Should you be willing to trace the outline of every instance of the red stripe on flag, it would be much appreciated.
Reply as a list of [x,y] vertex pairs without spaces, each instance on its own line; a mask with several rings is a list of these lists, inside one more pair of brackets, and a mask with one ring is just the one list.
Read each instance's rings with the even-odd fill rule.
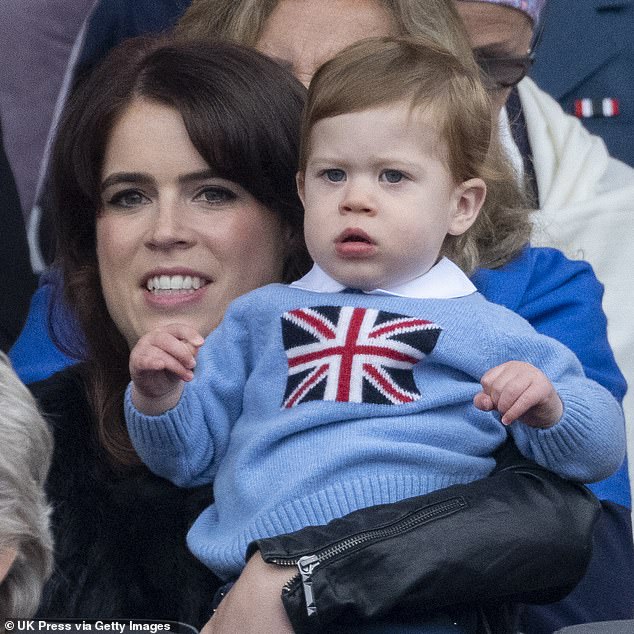
[[392,331],[415,326],[421,326],[430,325],[433,323],[425,320],[415,319],[407,321],[402,320],[397,323],[393,324],[389,324],[374,331],[370,333],[369,338],[376,338]]
[[349,396],[353,361],[358,349],[356,344],[366,311],[365,309],[355,308],[353,311],[343,348],[339,376],[337,395],[336,401],[349,401]]
[[318,381],[328,369],[328,365],[322,365],[312,376],[297,388],[293,396],[287,402],[285,406],[287,408],[293,407],[296,402]]
[[392,384],[385,379],[374,367],[368,364],[364,364],[363,367],[364,371],[376,381],[380,385],[383,390],[402,403],[412,402],[413,398],[410,396],[394,389]]
[[[398,361],[407,362],[413,364],[417,363],[419,359],[410,355],[388,348],[380,346],[361,345],[354,347],[353,353],[380,357]],[[296,367],[305,363],[337,355],[345,356],[348,350],[345,346],[334,346],[326,349],[293,357],[288,359],[289,368]]]
[[300,309],[291,311],[290,312],[291,315],[315,328],[320,334],[329,339],[334,339],[336,335],[334,330],[328,327],[326,323],[321,319],[310,314]]

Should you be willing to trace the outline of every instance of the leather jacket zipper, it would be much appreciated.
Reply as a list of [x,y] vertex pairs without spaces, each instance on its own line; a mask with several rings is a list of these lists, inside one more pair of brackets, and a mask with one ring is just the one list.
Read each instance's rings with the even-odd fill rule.
[[287,593],[291,591],[301,582],[303,587],[308,617],[318,612],[312,590],[312,575],[316,568],[323,563],[343,555],[354,549],[372,542],[384,540],[401,534],[437,518],[448,515],[465,507],[467,504],[463,497],[456,497],[422,508],[391,524],[380,528],[364,531],[338,541],[323,549],[313,554],[300,557],[283,557],[266,559],[270,563],[283,566],[297,566],[299,572],[285,584],[282,592]]

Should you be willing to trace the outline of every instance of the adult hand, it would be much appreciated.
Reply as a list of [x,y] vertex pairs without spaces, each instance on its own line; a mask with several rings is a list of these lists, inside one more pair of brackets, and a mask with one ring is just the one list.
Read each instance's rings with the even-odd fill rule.
[[283,585],[297,573],[296,567],[285,567],[265,563],[257,551],[250,559],[236,583],[221,603],[214,616],[201,631],[201,634],[249,634],[255,632],[266,634],[293,634],[293,629],[286,615],[281,599]]
[[502,416],[502,424],[509,425],[518,419],[530,426],[540,428],[549,428],[559,422],[563,413],[563,406],[560,398],[552,384],[542,371],[528,363],[517,361],[511,361],[490,369],[481,378],[482,391],[475,396],[473,405],[484,411],[498,410]]
[[171,324],[164,327],[155,329],[140,338],[132,350],[129,365],[131,378],[133,383],[132,400],[139,411],[149,415],[161,414],[177,404],[182,392],[182,381],[190,381],[193,377],[193,369],[196,364],[195,357],[204,340],[202,336],[190,326],[182,324]]

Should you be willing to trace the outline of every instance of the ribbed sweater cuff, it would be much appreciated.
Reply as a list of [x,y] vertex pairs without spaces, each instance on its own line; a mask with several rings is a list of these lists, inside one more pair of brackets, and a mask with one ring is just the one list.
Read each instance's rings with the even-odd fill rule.
[[149,447],[151,451],[159,454],[180,455],[194,444],[201,443],[208,444],[208,430],[202,425],[193,426],[192,422],[203,420],[203,413],[197,399],[187,399],[184,393],[175,407],[159,416],[150,416],[142,413],[133,405],[131,397],[131,383],[126,390],[124,402],[126,420],[129,433],[137,450],[141,447]]
[[[624,423],[620,406],[606,390],[597,390],[592,394],[593,408],[589,407],[588,392],[580,397],[577,391],[561,388],[557,388],[564,406],[564,412],[560,421],[549,429],[539,429],[525,426],[525,432],[531,440],[537,461],[567,477],[584,482],[597,481],[609,476],[620,466],[625,455]],[[597,411],[603,412],[603,419],[597,420]],[[601,400],[605,401],[599,408],[596,403]]]

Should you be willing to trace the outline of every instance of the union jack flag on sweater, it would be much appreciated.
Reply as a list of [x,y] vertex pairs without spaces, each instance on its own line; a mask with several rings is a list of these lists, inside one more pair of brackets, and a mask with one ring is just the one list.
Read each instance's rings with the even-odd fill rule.
[[292,310],[282,314],[282,330],[284,346],[288,360],[288,379],[282,407],[289,408],[310,400],[387,404],[400,404],[418,400],[421,396],[413,378],[413,367],[433,350],[442,329],[435,323],[418,318],[373,309],[356,307],[319,306]]

